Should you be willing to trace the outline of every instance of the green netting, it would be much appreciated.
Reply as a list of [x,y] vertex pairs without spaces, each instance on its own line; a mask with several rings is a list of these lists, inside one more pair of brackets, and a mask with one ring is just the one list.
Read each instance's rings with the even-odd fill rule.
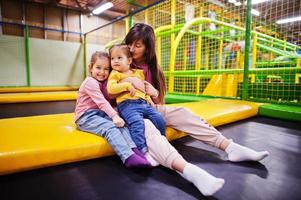
[[[300,21],[283,24],[279,24],[278,20],[293,17],[301,16],[300,9],[300,2],[292,0],[282,1],[263,0],[259,1],[253,0],[253,4],[247,9],[246,2],[241,0],[221,1],[189,0],[169,0],[131,16],[131,21],[148,23],[155,29],[157,40],[156,49],[159,62],[165,73],[169,94],[175,94],[221,97],[266,102],[271,102],[300,105],[301,50]],[[250,45],[246,47],[247,35],[251,36]],[[247,18],[251,15],[252,20],[246,25]],[[125,34],[120,36],[118,42],[124,38]],[[251,31],[246,31],[246,27],[251,27]]]
[[253,59],[252,68],[250,76],[249,89],[249,98],[252,99],[262,101],[282,103],[293,103],[300,104],[301,89],[300,80],[300,61],[301,57],[300,46],[300,37],[296,36],[301,32],[300,22],[295,22],[280,24],[276,22],[279,20],[299,16],[301,15],[300,10],[300,2],[292,0],[286,1],[268,1],[258,4],[253,5],[253,8],[259,11],[260,15],[253,18],[253,33],[252,37],[253,41]]
[[[249,74],[246,84],[248,84],[247,99],[257,101],[300,104],[300,58],[300,38],[293,36],[300,32],[300,22],[290,23],[290,25],[280,25],[275,22],[280,19],[301,14],[295,11],[300,9],[300,5],[291,0],[289,1],[268,1],[252,5],[252,10],[259,10],[259,16],[252,14],[252,24],[250,52],[247,57],[249,63],[244,63],[245,42],[246,38],[245,24],[247,13],[246,4],[242,1],[224,1],[212,3],[205,1],[167,1],[163,4],[156,6],[154,13],[156,20],[148,22],[156,29],[161,31],[156,31],[159,49],[157,50],[161,65],[166,73],[169,92],[175,92],[183,94],[207,95],[238,98],[242,98],[243,72],[244,67],[248,64]],[[172,57],[171,49],[177,49]],[[174,12],[175,24],[171,19]],[[176,41],[179,36],[178,45],[174,46]],[[291,34],[289,27],[294,30]],[[186,25],[194,21],[190,26]]]

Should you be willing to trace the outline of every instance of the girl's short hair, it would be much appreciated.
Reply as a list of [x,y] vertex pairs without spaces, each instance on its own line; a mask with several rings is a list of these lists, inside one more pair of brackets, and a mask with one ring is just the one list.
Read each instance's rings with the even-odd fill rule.
[[121,44],[117,44],[112,46],[109,50],[110,57],[112,52],[112,51],[116,49],[120,49],[128,58],[131,58],[132,56],[130,50],[126,44],[122,43]]

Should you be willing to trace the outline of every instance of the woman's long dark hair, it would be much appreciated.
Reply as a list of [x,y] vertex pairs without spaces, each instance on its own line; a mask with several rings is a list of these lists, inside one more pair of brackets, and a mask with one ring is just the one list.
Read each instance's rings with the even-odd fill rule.
[[159,91],[159,95],[160,103],[164,103],[164,97],[166,93],[166,87],[165,80],[162,69],[158,64],[157,62],[157,58],[155,50],[155,36],[154,31],[152,27],[146,24],[142,23],[136,23],[130,30],[127,34],[124,40],[124,43],[128,45],[132,44],[136,41],[141,40],[145,46],[145,61],[148,66],[150,69],[152,76],[153,86]]

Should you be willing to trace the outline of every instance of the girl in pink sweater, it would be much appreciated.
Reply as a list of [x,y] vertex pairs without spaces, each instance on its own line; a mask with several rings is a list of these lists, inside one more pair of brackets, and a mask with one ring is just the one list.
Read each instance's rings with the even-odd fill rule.
[[124,163],[126,167],[150,167],[150,163],[145,158],[142,153],[141,154],[132,140],[128,129],[124,126],[125,122],[111,106],[114,102],[109,97],[106,88],[106,82],[110,72],[110,60],[108,54],[103,52],[96,52],[92,55],[91,62],[88,67],[90,75],[84,80],[79,89],[75,112],[75,122],[79,130],[95,134],[104,137]]

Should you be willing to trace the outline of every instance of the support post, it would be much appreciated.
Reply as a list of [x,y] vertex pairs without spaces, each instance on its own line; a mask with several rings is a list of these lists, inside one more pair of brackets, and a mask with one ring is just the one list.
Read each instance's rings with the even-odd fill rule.
[[87,70],[86,71],[87,59],[87,54],[86,56],[87,48],[87,44],[86,40],[87,36],[88,35],[84,34],[83,44],[84,46],[83,50],[84,48],[83,57],[83,76],[84,80],[86,76],[86,72]]
[[[171,25],[174,26],[175,26],[176,22],[176,0],[171,0]],[[169,92],[173,92],[174,90],[174,75],[172,74],[170,74],[169,78],[168,91]],[[171,35],[171,40],[170,42],[171,46],[171,50],[172,52],[175,47],[174,44],[175,39],[175,35],[173,32]],[[174,72],[174,65],[170,65],[170,67],[169,71],[172,73]]]
[[30,87],[31,85],[30,67],[30,60],[29,43],[29,30],[28,25],[25,25],[24,33],[25,37],[25,51],[26,67],[26,74],[27,86]]
[[252,0],[247,0],[247,10],[246,27],[245,43],[244,66],[243,86],[242,94],[242,98],[243,100],[247,100],[248,98],[248,92],[249,84],[248,86],[249,66],[249,55],[250,51],[251,35],[252,16],[251,12],[252,6]]

